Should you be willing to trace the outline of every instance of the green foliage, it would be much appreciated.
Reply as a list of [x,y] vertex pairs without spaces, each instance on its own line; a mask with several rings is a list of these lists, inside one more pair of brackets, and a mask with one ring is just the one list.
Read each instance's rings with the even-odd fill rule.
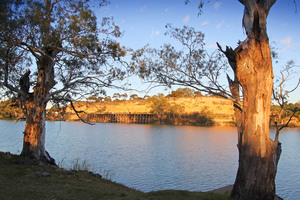
[[221,75],[227,68],[227,64],[223,58],[224,56],[219,51],[209,55],[205,50],[204,35],[201,31],[196,31],[193,27],[184,26],[181,28],[177,28],[167,23],[166,27],[166,31],[165,35],[175,40],[170,44],[164,44],[158,49],[147,46],[135,52],[135,53],[132,57],[133,66],[135,66],[134,70],[141,78],[150,82],[169,87],[176,85],[191,88],[200,92],[205,92],[215,94],[220,94],[217,92],[222,92],[226,97],[231,96],[230,92],[219,81]]
[[[288,120],[295,110],[299,110],[300,106],[300,102],[296,103],[295,104],[291,103],[284,105],[282,109],[281,106],[277,105],[272,105],[271,108],[271,117],[272,121],[279,123],[278,125],[281,125]],[[300,112],[298,111],[297,111],[294,116],[295,117],[299,120],[300,120]]]
[[213,122],[212,117],[210,113],[208,112],[203,111],[201,112],[196,112],[189,114],[185,114],[181,115],[181,119],[180,122],[184,125],[188,125],[205,126],[213,126],[214,124],[214,120]]
[[170,120],[174,121],[173,122],[173,124],[177,117],[180,113],[184,112],[184,107],[181,105],[173,103],[174,104],[169,103],[168,98],[163,96],[163,94],[157,94],[159,95],[155,95],[147,99],[148,102],[150,102],[151,113],[153,113],[157,115],[159,120],[159,123],[163,123],[163,121]]
[[191,97],[197,94],[197,95],[201,94],[200,95],[202,94],[200,92],[196,93],[195,90],[194,90],[190,88],[179,88],[175,91],[172,91],[171,94],[168,95],[168,97]]
[[[31,67],[31,86],[37,83],[37,77],[39,70],[46,66],[45,61],[50,58],[52,63],[47,65],[47,79],[50,92],[46,100],[51,100],[53,104],[65,104],[76,99],[94,94],[103,94],[103,87],[110,87],[112,82],[117,79],[123,79],[126,72],[126,66],[120,61],[126,54],[126,48],[121,46],[116,40],[122,36],[119,26],[115,25],[112,17],[103,17],[102,20],[97,18],[91,7],[95,2],[88,0],[67,0],[53,1],[47,0],[43,1],[37,0],[22,1],[18,0],[9,0],[7,1],[1,1],[0,12],[0,39],[1,43],[0,48],[0,85],[5,86],[5,90],[10,91],[16,95],[17,93],[22,94],[19,89],[19,81],[20,77],[24,72],[26,67]],[[97,1],[101,7],[110,3],[106,0]],[[33,69],[31,65],[31,60],[34,60],[39,68]]]

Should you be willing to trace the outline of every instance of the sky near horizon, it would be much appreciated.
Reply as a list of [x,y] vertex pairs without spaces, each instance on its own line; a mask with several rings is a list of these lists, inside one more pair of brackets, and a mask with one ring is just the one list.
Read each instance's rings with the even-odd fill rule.
[[[203,13],[198,16],[198,0],[191,0],[190,4],[186,5],[184,0],[112,0],[109,6],[96,10],[96,13],[101,13],[101,16],[113,16],[116,25],[118,25],[123,33],[120,44],[135,49],[141,48],[147,44],[153,47],[159,47],[169,42],[169,38],[164,35],[165,30],[165,25],[169,23],[176,27],[180,28],[185,25],[193,27],[198,31],[205,33],[205,46],[208,52],[212,52],[217,49],[216,42],[220,43],[224,47],[227,45],[235,48],[238,41],[242,41],[247,37],[242,27],[242,21],[244,6],[237,0],[212,0],[204,6]],[[300,14],[299,12],[300,6],[296,7],[292,0],[278,0],[271,9],[267,21],[267,31],[269,36],[270,44],[276,47],[278,53],[278,64],[273,65],[275,77],[279,75],[280,67],[284,66],[287,61],[293,59],[298,67],[295,68],[295,72],[300,72]],[[300,76],[300,73],[294,73],[292,78],[287,84],[286,88],[292,88],[297,82]],[[291,94],[289,100],[294,103],[300,101],[300,88],[299,88]],[[137,80],[135,80],[136,89],[140,90],[144,86]],[[151,94],[159,92],[164,91],[154,90]],[[108,91],[108,95],[111,95]]]

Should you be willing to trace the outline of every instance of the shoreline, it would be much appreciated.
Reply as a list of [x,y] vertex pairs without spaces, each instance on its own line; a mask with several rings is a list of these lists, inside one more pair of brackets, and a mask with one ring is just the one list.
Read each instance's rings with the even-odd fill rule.
[[[182,124],[163,124],[153,123],[149,124],[139,123],[120,123],[102,122],[90,122],[88,123],[97,124],[107,123],[110,124],[130,124],[145,125],[162,126],[179,126],[177,127],[186,126],[198,127],[209,128],[236,128],[236,126],[234,125],[217,125],[219,124],[213,125],[200,125]],[[85,123],[80,120],[46,120],[46,122],[76,122]],[[6,121],[10,121],[17,122],[24,121],[25,123],[25,120],[11,119],[0,119],[1,120]],[[298,126],[290,126],[284,128],[286,129],[300,129],[300,125]],[[270,129],[274,129],[277,127],[270,125],[269,127]]]
[[228,185],[226,186],[212,190],[210,192],[222,194],[229,194],[229,196],[233,188],[233,185]]
[[168,190],[148,192],[146,193],[130,188],[118,183],[102,178],[101,175],[84,170],[68,170],[54,166],[44,165],[38,165],[36,161],[24,158],[20,156],[7,153],[0,152],[0,176],[1,180],[0,185],[1,189],[0,198],[5,199],[71,199],[131,199],[149,200],[152,199],[195,200],[207,199],[216,200],[229,200],[229,194],[225,193],[222,193],[227,186],[216,190],[205,192],[194,192],[179,190]]

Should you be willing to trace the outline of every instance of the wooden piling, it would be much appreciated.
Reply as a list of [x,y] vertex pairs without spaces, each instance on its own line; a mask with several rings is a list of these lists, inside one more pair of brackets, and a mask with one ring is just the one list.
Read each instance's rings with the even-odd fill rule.
[[146,114],[148,113],[143,114],[119,113],[116,114],[112,113],[100,114],[95,113],[91,114],[88,114],[88,120],[92,122],[114,123],[133,123],[144,124],[148,124],[152,123],[155,118],[155,114]]

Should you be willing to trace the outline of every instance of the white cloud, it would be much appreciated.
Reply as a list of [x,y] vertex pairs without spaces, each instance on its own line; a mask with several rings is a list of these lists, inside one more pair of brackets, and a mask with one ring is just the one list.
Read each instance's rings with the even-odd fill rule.
[[215,2],[213,7],[214,7],[215,10],[219,9],[221,7],[222,3],[218,1],[216,2]]
[[168,7],[164,9],[165,14],[166,13],[173,10],[175,8],[173,7]]
[[216,49],[217,47],[218,46],[214,43],[208,45],[206,45],[206,48],[211,49]]
[[201,26],[204,26],[209,24],[209,22],[207,21],[203,21],[205,22],[202,22]]
[[189,22],[190,18],[190,16],[188,14],[183,20],[183,21],[185,24]]
[[286,49],[279,49],[276,51],[280,54],[286,52]]
[[147,7],[145,4],[140,10],[140,12],[145,12]]
[[223,19],[216,27],[218,29],[220,29],[225,22]]
[[160,32],[159,30],[152,30],[150,37],[153,38],[151,37],[157,36],[161,33]]
[[291,45],[292,37],[290,36],[286,38],[280,41],[282,42],[279,42],[283,45],[287,46],[288,48],[292,46]]

